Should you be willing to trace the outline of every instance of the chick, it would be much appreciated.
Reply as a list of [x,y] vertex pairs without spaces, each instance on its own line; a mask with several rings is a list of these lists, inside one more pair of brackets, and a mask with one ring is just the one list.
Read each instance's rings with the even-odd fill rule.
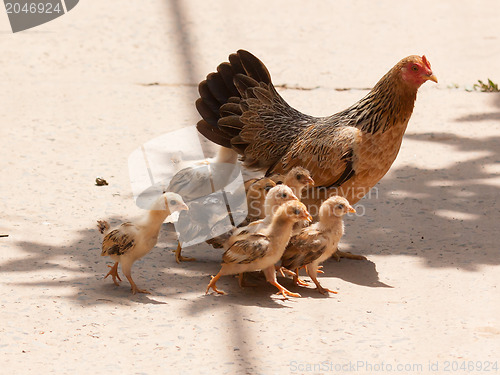
[[302,167],[294,167],[285,175],[277,174],[270,177],[277,184],[283,183],[291,188],[295,195],[300,199],[304,190],[308,186],[313,186],[314,182],[308,170]]
[[343,216],[349,212],[356,212],[345,198],[338,196],[334,196],[324,201],[319,210],[319,221],[306,228],[302,229],[299,235],[292,237],[281,259],[281,266],[290,270],[295,270],[294,283],[302,285],[306,285],[298,277],[298,269],[304,266],[309,276],[315,284],[319,292],[323,294],[332,293],[337,293],[328,289],[322,287],[317,279],[317,275],[319,264],[331,257],[337,250],[338,244],[344,232]]
[[206,295],[211,288],[220,295],[225,293],[217,289],[216,282],[221,276],[225,275],[262,270],[264,272],[267,281],[278,288],[280,292],[284,297],[289,296],[299,297],[300,295],[289,291],[279,284],[276,279],[275,263],[281,258],[286,247],[291,237],[293,224],[300,220],[312,220],[312,218],[303,204],[295,200],[282,204],[273,216],[271,223],[269,225],[255,233],[249,234],[243,234],[223,255],[222,262],[222,266],[218,274],[209,283],[206,290]]
[[106,221],[98,221],[98,229],[105,235],[103,240],[101,256],[109,256],[115,263],[105,277],[111,276],[115,285],[119,285],[117,279],[121,281],[117,271],[119,262],[121,263],[122,271],[130,283],[133,294],[140,293],[151,293],[146,290],[138,288],[131,276],[131,268],[134,262],[144,256],[156,245],[161,225],[163,222],[171,213],[188,209],[188,208],[179,194],[168,192],[161,195],[154,203],[151,208],[142,218],[135,222],[126,222],[111,231],[109,225]]
[[227,250],[240,236],[245,234],[254,233],[270,224],[274,214],[279,207],[286,202],[292,200],[298,201],[297,197],[293,192],[291,188],[285,185],[277,185],[270,189],[265,198],[263,206],[264,219],[257,220],[250,223],[244,227],[236,228],[229,239],[224,244],[224,248]]
[[248,212],[247,221],[250,222],[260,219],[264,219],[265,215],[264,204],[266,196],[269,190],[276,186],[276,183],[269,178],[265,177],[257,180],[248,185],[247,192],[247,198]]
[[[253,222],[244,227],[237,228],[232,232],[230,237],[224,241],[223,246],[226,250],[230,247],[244,235],[258,232],[260,230],[270,225],[273,215],[280,206],[285,203],[292,200],[298,201],[298,199],[293,192],[291,188],[285,185],[278,185],[270,189],[265,198],[264,207],[265,218]],[[247,286],[254,286],[245,282],[243,273],[239,273],[239,283],[240,287]],[[295,223],[294,227],[299,223]]]

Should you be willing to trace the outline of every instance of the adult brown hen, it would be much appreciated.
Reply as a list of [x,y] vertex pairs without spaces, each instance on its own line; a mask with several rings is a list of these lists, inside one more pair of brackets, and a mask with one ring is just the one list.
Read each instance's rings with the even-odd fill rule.
[[200,97],[195,104],[203,119],[197,123],[198,131],[210,140],[224,147],[231,148],[241,155],[245,167],[265,171],[266,175],[285,173],[297,165],[309,170],[316,184],[304,192],[302,199],[312,215],[316,216],[321,203],[330,196],[339,195],[347,198],[350,204],[355,204],[386,174],[398,154],[404,133],[413,110],[418,88],[428,80],[438,82],[425,56],[410,56],[403,59],[385,74],[366,96],[345,110],[326,117],[315,117],[304,114],[289,106],[276,90],[266,67],[258,58],[243,49],[229,56],[229,61],[218,65],[217,72],[209,74],[199,85]]

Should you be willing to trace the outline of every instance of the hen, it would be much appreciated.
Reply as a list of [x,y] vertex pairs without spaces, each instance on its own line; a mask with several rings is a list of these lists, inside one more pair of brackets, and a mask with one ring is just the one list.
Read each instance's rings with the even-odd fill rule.
[[297,165],[308,169],[316,185],[304,192],[302,200],[315,215],[322,201],[333,195],[341,195],[354,205],[387,173],[398,153],[404,133],[413,110],[418,88],[428,80],[438,82],[425,56],[410,56],[403,59],[385,74],[366,96],[345,110],[326,117],[315,117],[304,114],[288,105],[273,86],[269,72],[260,60],[247,51],[241,50],[229,56],[229,61],[218,65],[217,72],[209,74],[199,85],[200,98],[195,103],[202,118],[197,125],[198,131],[211,141],[238,152],[246,167],[263,171],[268,175],[275,173],[284,174]]
[[101,255],[110,257],[115,263],[105,277],[111,276],[115,285],[119,285],[117,279],[121,281],[118,272],[118,264],[121,263],[122,269],[131,286],[132,293],[149,293],[147,290],[139,289],[132,278],[131,269],[134,262],[144,256],[156,245],[161,225],[170,214],[174,212],[188,209],[179,194],[168,192],[163,194],[157,199],[144,217],[135,222],[127,222],[123,223],[118,227],[111,230],[109,224],[105,221],[98,221],[98,227],[101,233],[105,235],[103,240]]

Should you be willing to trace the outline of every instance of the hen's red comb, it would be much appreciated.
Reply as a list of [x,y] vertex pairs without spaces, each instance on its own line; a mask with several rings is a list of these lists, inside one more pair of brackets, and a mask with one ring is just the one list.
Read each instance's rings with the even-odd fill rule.
[[431,66],[429,62],[425,56],[424,54],[422,57],[423,64],[424,63],[430,70]]

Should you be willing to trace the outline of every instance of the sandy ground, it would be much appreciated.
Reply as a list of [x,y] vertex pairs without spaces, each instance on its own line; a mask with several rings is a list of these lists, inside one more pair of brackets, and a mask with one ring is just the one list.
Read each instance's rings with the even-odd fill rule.
[[[1,149],[0,214],[0,245],[0,363],[4,374],[147,374],[172,373],[220,374],[359,373],[498,373],[500,364],[499,224],[500,152],[500,94],[466,92],[478,79],[500,81],[500,4],[494,0],[479,2],[422,0],[418,2],[368,1],[252,1],[251,5],[230,1],[104,1],[82,1],[74,10],[53,22],[12,35],[6,14],[0,10]],[[276,83],[289,86],[279,91],[294,107],[314,115],[331,114],[355,102],[399,59],[410,54],[426,54],[440,83],[423,85],[400,153],[391,170],[370,196],[358,204],[359,215],[348,218],[341,248],[366,255],[368,261],[327,261],[321,283],[339,292],[327,298],[310,289],[300,289],[303,298],[283,301],[261,279],[259,288],[240,290],[235,279],[227,276],[218,283],[228,296],[203,295],[209,276],[217,272],[221,252],[202,245],[184,251],[199,261],[177,265],[170,250],[175,243],[162,232],[158,246],[133,269],[138,285],[149,288],[153,294],[131,296],[127,282],[116,288],[109,279],[103,280],[109,262],[99,256],[101,239],[94,220],[104,218],[116,222],[140,212],[132,198],[127,165],[128,155],[143,143],[166,132],[196,123],[196,84],[230,53],[242,47],[252,51],[266,63]],[[105,177],[110,186],[95,187],[95,176]]]

